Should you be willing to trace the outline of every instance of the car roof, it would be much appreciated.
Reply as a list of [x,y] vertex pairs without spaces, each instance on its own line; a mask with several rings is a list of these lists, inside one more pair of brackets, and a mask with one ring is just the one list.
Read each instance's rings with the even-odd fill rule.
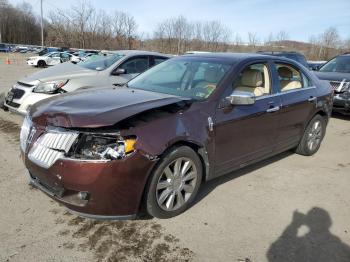
[[350,53],[347,53],[339,55],[340,56],[346,56],[346,57],[350,56]]
[[114,54],[119,54],[127,56],[142,55],[151,55],[158,56],[171,57],[171,55],[164,54],[156,52],[147,51],[139,50],[118,50],[116,51],[109,51],[109,53]]
[[[209,58],[214,58],[218,59],[227,60],[234,62],[239,62],[248,59],[265,59],[267,58],[272,59],[276,59],[276,56],[267,55],[263,54],[251,53],[232,53],[226,52],[224,53],[205,53],[187,54],[180,56],[180,57]],[[284,59],[286,58],[278,58],[280,59]],[[289,60],[289,59],[285,59],[287,60]]]

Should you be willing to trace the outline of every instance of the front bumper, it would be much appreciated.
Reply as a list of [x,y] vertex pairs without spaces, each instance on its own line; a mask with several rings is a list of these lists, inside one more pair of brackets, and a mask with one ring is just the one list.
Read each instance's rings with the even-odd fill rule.
[[37,61],[35,60],[27,60],[27,64],[31,66],[37,66]]
[[350,114],[350,94],[337,94],[334,96],[333,103],[333,110],[334,112],[338,112],[344,114]]
[[[25,164],[28,170],[31,183],[56,201],[59,202],[78,215],[95,219],[131,219],[135,217],[139,210],[144,188],[149,174],[155,163],[139,152],[136,152],[124,159],[112,161],[84,161],[68,159],[60,159],[48,169],[43,168],[30,161],[26,156],[25,159]],[[82,200],[80,192],[84,192],[88,197]]]
[[47,98],[49,98],[53,96],[53,94],[49,94],[35,93],[32,92],[32,88],[24,87],[17,87],[15,88],[23,91],[23,95],[22,96],[18,98],[14,98],[10,101],[5,98],[5,106],[12,112],[17,113],[22,115],[26,115],[30,107],[37,102]]

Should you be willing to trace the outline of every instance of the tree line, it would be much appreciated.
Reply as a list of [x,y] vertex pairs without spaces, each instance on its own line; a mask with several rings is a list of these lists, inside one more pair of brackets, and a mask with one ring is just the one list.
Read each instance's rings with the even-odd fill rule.
[[[224,52],[249,52],[261,50],[272,50],[276,51],[285,50],[301,51],[308,59],[321,60],[326,60],[335,55],[350,50],[350,39],[345,40],[340,37],[336,28],[328,28],[323,34],[311,36],[307,44],[289,40],[288,32],[282,31],[269,34],[266,39],[260,38],[257,32],[247,32],[246,36],[247,42],[243,41],[241,35],[233,33],[232,29],[219,21],[191,21],[182,16],[167,19],[159,22],[151,34],[147,34],[138,32],[138,26],[134,17],[128,13],[117,11],[108,13],[103,10],[96,10],[88,0],[81,0],[69,8],[55,10],[48,13],[44,22],[44,31],[45,45],[49,46],[115,50],[120,49],[144,49],[166,53],[181,54],[190,50]],[[0,31],[1,41],[7,43],[40,45],[41,41],[39,16],[34,13],[31,4],[24,2],[16,6],[11,5],[7,0],[0,0]]]

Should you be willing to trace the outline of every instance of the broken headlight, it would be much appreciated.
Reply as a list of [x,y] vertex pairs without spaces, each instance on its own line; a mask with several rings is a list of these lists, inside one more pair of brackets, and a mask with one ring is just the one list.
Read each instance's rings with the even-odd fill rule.
[[52,94],[59,93],[59,92],[63,86],[67,84],[69,80],[60,80],[58,81],[46,82],[42,82],[37,85],[33,90],[33,92],[38,93]]
[[71,155],[75,158],[91,160],[113,160],[120,159],[126,156],[134,151],[134,146],[136,142],[136,137],[123,138],[113,135],[86,134],[83,134],[80,138],[78,142],[75,146]]

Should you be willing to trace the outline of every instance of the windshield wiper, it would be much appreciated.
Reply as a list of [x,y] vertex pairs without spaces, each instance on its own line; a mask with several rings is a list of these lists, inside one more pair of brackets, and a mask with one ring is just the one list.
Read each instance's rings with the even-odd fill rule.
[[117,83],[112,85],[120,87],[124,86],[128,88],[129,88],[128,83],[123,83],[125,84],[121,83]]

